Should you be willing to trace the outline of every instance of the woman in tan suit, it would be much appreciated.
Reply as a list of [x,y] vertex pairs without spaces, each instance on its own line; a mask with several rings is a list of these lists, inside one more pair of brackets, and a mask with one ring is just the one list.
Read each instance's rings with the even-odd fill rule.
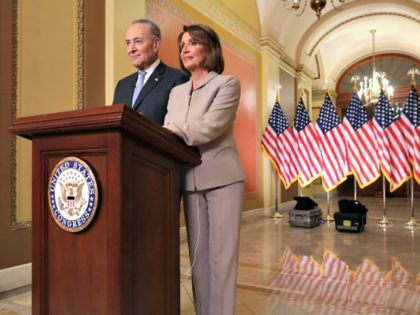
[[190,81],[172,89],[169,100],[164,126],[183,139],[187,145],[196,146],[200,151],[202,162],[199,166],[186,168],[184,174],[183,195],[192,273],[195,312],[200,315],[234,315],[239,238],[241,221],[241,210],[243,198],[243,172],[233,135],[233,125],[240,98],[240,83],[236,77],[220,75],[224,69],[224,60],[218,35],[208,26],[196,24],[185,26],[178,39],[180,51],[180,61],[182,69],[190,74]]

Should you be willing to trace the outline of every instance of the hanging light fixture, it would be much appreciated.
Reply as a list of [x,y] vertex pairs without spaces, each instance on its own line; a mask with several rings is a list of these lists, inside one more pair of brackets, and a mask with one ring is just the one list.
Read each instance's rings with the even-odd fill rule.
[[[285,8],[289,10],[293,10],[295,14],[295,15],[299,16],[302,15],[308,3],[308,0],[280,0],[282,1]],[[309,0],[310,7],[314,10],[318,18],[320,18],[321,14],[321,12],[325,7],[327,3],[327,0]],[[338,9],[347,2],[350,0],[330,0],[331,3],[334,9]],[[338,4],[335,3],[338,2]]]
[[[372,73],[372,77],[368,78],[366,75],[360,83],[360,88],[358,92],[359,97],[366,106],[373,105],[377,103],[381,91],[382,89],[387,96],[389,100],[393,95],[393,88],[388,79],[386,79],[386,72],[376,71],[375,56],[375,36],[376,30],[372,29],[370,32],[372,35],[372,54],[373,58]],[[358,80],[359,78],[352,77],[352,80]]]

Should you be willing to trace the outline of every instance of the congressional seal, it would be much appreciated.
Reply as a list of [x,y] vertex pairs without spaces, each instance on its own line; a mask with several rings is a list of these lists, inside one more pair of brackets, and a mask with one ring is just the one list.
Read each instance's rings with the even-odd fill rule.
[[78,232],[84,230],[91,222],[97,209],[98,201],[98,191],[96,179],[91,169],[87,163],[76,157],[71,156],[63,159],[56,164],[50,176],[48,188],[49,206],[51,213],[56,223],[63,229],[70,232]]

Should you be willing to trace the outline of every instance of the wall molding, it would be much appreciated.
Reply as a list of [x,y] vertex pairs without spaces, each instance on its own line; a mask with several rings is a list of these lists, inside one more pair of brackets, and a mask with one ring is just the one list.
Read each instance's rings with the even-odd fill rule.
[[147,0],[147,8],[146,6],[147,12],[147,16],[152,19],[152,8],[153,4],[157,4],[164,8],[170,12],[184,20],[189,24],[197,23],[192,18],[183,12],[176,6],[172,4],[166,0]]
[[377,12],[373,13],[369,13],[353,17],[335,25],[322,34],[315,43],[309,50],[306,54],[311,57],[315,50],[318,46],[326,37],[339,28],[343,27],[347,24],[355,21],[361,19],[370,18],[376,16],[395,16],[404,18],[413,21],[418,24],[420,24],[420,19],[417,18],[409,15],[400,13],[392,12]]
[[264,51],[268,53],[271,57],[279,62],[284,52],[283,51],[283,47],[281,47],[279,43],[276,41],[270,36],[265,36],[260,38],[259,43],[260,47],[260,51],[263,52]]
[[203,0],[199,1],[195,0],[184,0],[188,5],[195,9],[208,18],[215,21],[226,30],[245,43],[246,43],[259,52],[259,36],[257,32],[239,17],[230,10],[224,5],[222,1],[216,0]]
[[296,62],[291,59],[288,55],[286,55],[282,46],[270,36],[267,36],[260,38],[260,52],[267,52],[273,59],[277,60],[280,69],[284,70],[287,73],[293,77],[296,77],[297,66]]
[[77,0],[76,9],[76,45],[75,49],[76,51],[75,55],[76,59],[75,61],[76,69],[76,101],[77,109],[85,109],[85,87],[86,83],[85,72],[85,40],[86,18],[85,9],[86,7],[85,0]]
[[[18,23],[19,15],[19,0],[12,0],[12,80],[11,103],[11,123],[14,122],[17,116],[18,88],[18,76],[19,38],[18,33],[19,27]],[[11,216],[11,230],[19,230],[31,228],[33,222],[29,221],[18,221],[17,218],[17,146],[17,137],[12,134],[11,145]]]
[[[86,53],[85,49],[86,27],[86,0],[77,0],[75,8],[76,12],[76,16],[75,53],[75,82],[76,103],[77,109],[81,109],[85,108],[85,99],[86,93],[85,88],[86,84],[85,69],[85,58]],[[19,56],[19,0],[12,0],[12,80],[11,103],[11,113],[10,122],[14,122],[17,117],[18,98],[19,68],[18,60]],[[17,221],[17,137],[12,134],[11,145],[11,177],[10,181],[11,187],[11,230],[17,230],[32,228],[32,221]]]
[[32,282],[32,263],[25,264],[3,269],[0,269],[0,293],[16,289],[22,287],[30,285]]

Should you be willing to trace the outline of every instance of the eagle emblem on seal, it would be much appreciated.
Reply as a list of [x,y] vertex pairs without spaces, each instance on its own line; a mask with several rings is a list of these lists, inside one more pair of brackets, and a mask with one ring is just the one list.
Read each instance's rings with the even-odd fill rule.
[[65,212],[70,216],[79,215],[82,208],[85,205],[86,201],[82,196],[82,190],[84,185],[83,181],[80,185],[76,182],[68,182],[64,184],[59,181],[61,195],[60,200],[58,207],[59,207],[60,211]]
[[48,188],[48,198],[51,214],[56,223],[64,230],[71,232],[79,232],[85,229],[92,221],[98,206],[98,187],[94,173],[90,166],[84,161],[77,157],[71,156],[62,159],[56,164],[51,173]]

